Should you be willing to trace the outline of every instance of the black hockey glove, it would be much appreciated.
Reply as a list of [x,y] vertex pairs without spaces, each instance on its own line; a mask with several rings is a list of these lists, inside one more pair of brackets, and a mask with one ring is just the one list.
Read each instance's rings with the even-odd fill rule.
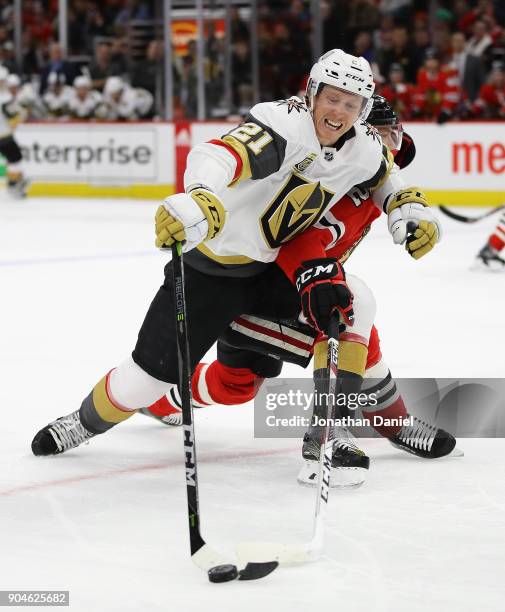
[[311,325],[319,331],[325,333],[327,332],[330,319],[334,312],[338,311],[340,322],[349,325],[353,325],[354,315],[352,305],[353,297],[345,279],[345,273],[339,262],[332,258],[322,258],[302,262],[302,266],[296,270],[296,286],[300,295],[303,314]]

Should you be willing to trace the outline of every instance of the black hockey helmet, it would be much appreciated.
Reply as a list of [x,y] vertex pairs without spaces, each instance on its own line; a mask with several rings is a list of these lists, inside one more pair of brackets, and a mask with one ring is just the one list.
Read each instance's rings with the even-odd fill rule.
[[[387,130],[389,139],[388,146],[394,150],[399,150],[401,146],[403,129],[398,117],[393,108],[386,98],[375,93],[372,97],[373,103],[372,108],[366,121],[376,128],[390,128]],[[381,134],[384,140],[385,135]]]
[[394,110],[386,98],[377,94],[372,95],[373,103],[372,108],[369,115],[368,114],[367,122],[376,127],[379,126],[395,125],[399,123],[399,120]]

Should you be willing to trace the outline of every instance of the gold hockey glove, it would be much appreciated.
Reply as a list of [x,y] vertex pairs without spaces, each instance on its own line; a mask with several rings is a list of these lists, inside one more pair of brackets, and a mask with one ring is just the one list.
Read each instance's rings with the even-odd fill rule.
[[223,227],[225,220],[225,210],[219,198],[213,193],[203,188],[197,188],[188,194],[180,193],[166,198],[163,204],[159,206],[155,216],[155,230],[156,236],[155,243],[158,248],[170,248],[174,242],[184,242],[183,250],[187,252],[202,242],[214,238]]

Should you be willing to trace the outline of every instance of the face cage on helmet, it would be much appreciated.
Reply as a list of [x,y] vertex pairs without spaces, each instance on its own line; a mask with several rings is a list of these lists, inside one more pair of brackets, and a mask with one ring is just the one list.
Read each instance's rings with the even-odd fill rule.
[[[341,88],[322,82],[318,83],[312,79],[309,78],[306,89],[305,98],[306,104],[311,113],[313,111],[314,101],[317,96],[325,85],[347,93],[353,93]],[[371,97],[367,99],[363,96],[359,96],[363,98],[362,108],[358,117],[361,120],[366,120],[372,109],[373,105],[373,98]]]

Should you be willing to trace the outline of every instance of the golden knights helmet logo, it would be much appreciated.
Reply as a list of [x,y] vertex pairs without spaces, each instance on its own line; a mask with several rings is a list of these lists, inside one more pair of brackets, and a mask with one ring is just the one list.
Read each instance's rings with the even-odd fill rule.
[[263,235],[267,244],[272,248],[277,248],[308,227],[314,224],[327,207],[334,194],[321,186],[319,182],[313,184],[297,173],[293,173],[261,216],[260,223]]

